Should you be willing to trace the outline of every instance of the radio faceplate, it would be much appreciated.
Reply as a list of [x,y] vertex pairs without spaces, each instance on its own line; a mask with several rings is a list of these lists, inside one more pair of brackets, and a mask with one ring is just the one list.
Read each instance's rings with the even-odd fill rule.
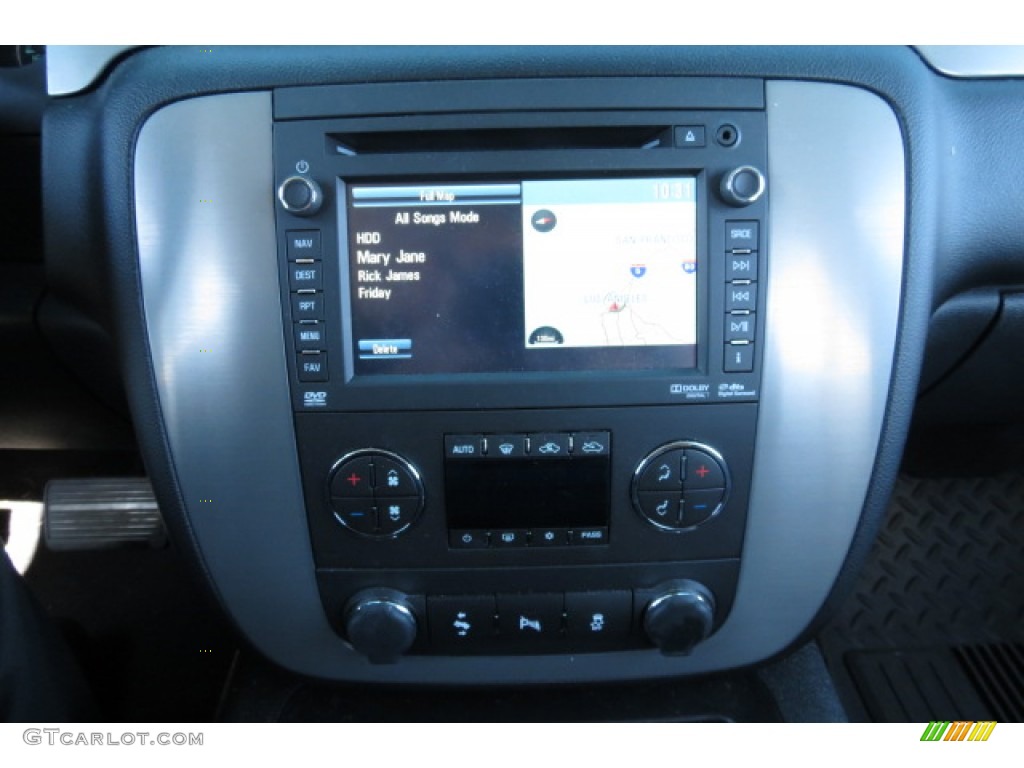
[[[733,598],[746,518],[759,390],[767,241],[765,113],[752,102],[751,109],[527,114],[507,113],[278,121],[274,128],[279,261],[290,375],[308,518],[324,607],[334,628],[373,660],[392,660],[403,653],[554,653],[646,647],[653,640],[668,653],[688,648],[719,626]],[[695,635],[643,626],[655,601]],[[486,624],[482,645],[444,636],[446,630],[477,633]],[[446,572],[473,574],[470,585],[453,591]],[[614,584],[595,577],[603,568],[615,573]]]
[[[900,440],[897,402],[910,377],[893,377],[893,362],[910,348],[897,345],[903,266],[906,155],[899,120],[877,94],[846,85],[705,77],[633,77],[359,84],[253,91],[251,81],[236,86],[245,91],[191,99],[184,91],[151,112],[139,112],[133,183],[142,303],[134,302],[152,358],[130,357],[151,403],[141,412],[163,423],[165,438],[149,457],[172,506],[180,502],[204,567],[233,618],[255,645],[275,662],[306,675],[349,681],[436,684],[543,684],[701,674],[758,662],[787,648],[808,627],[829,595],[853,543],[864,504],[880,513],[887,464]],[[438,578],[438,590],[497,589],[495,581],[522,577],[540,583],[544,567],[425,569],[315,568],[302,478],[311,472],[296,450],[307,437],[295,373],[281,320],[283,230],[316,225],[306,218],[275,221],[272,191],[293,158],[274,157],[274,134],[285,120],[335,115],[341,107],[362,114],[522,110],[523,119],[544,120],[552,109],[637,109],[640,122],[655,108],[716,106],[767,111],[772,197],[770,232],[762,220],[761,245],[772,246],[771,270],[757,266],[770,332],[764,338],[763,391],[758,391],[756,448],[741,562],[737,567],[736,594],[727,620],[689,656],[665,656],[649,651],[494,659],[409,657],[394,665],[368,665],[331,626],[342,607],[324,600],[348,602],[347,589],[389,584],[417,595],[425,578]],[[414,381],[401,388],[376,386],[361,410],[411,409],[404,430],[414,430],[417,410],[404,398],[418,387]],[[617,575],[633,565],[598,564],[573,570],[589,589],[619,591],[628,580]],[[538,425],[553,430],[600,426],[585,415],[589,403],[613,400],[609,393],[579,392],[576,419]],[[456,398],[441,384],[431,388],[436,409],[488,410],[465,389]],[[668,579],[701,563],[689,560],[648,564],[651,580]],[[620,402],[638,399],[652,386],[627,374]],[[825,195],[807,194],[824,174],[845,180]],[[574,382],[550,384],[551,398],[573,402]],[[671,440],[694,435],[720,447],[714,436],[673,428]],[[675,585],[659,606],[684,600],[685,585]],[[136,124],[124,122],[119,129],[128,148]],[[516,384],[504,385],[503,403],[515,403]],[[682,416],[717,406],[671,408]],[[317,484],[322,494],[326,466],[316,465]],[[337,592],[320,592],[315,572]],[[690,535],[663,534],[683,543]],[[567,164],[553,153],[552,168]],[[466,430],[498,428],[478,423]]]
[[760,170],[767,167],[764,112],[752,109],[529,114],[507,113],[280,121],[275,124],[275,164],[281,198],[298,177],[317,190],[301,202],[319,201],[312,207],[278,206],[277,224],[286,336],[295,411],[330,412],[476,408],[585,407],[651,404],[753,402],[758,400],[764,299],[760,286],[767,261],[767,194]]

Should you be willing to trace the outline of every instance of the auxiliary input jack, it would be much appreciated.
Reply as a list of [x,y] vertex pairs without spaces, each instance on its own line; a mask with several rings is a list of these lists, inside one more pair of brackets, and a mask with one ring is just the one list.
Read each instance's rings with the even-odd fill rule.
[[723,124],[716,130],[715,139],[718,144],[724,147],[731,147],[737,144],[740,137],[740,133],[738,128],[731,124]]

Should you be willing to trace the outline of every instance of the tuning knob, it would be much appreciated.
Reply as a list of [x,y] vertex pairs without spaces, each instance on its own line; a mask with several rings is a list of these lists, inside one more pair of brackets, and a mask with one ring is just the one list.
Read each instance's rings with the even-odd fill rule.
[[361,591],[351,598],[345,610],[344,621],[346,638],[356,651],[366,656],[371,663],[379,664],[394,663],[413,645],[417,635],[417,619],[405,595],[394,590],[380,588]]
[[287,212],[297,216],[311,216],[318,212],[323,202],[323,194],[321,188],[317,182],[305,176],[296,175],[285,179],[278,188],[277,193],[278,201]]
[[697,582],[682,580],[671,584],[649,602],[644,614],[643,621],[644,629],[650,641],[666,655],[687,655],[699,643],[710,635],[713,625],[715,607],[713,597],[708,589]]
[[746,165],[735,168],[724,175],[720,185],[720,192],[723,199],[727,204],[736,207],[745,207],[757,201],[764,193],[766,186],[766,179],[760,170],[752,166]]

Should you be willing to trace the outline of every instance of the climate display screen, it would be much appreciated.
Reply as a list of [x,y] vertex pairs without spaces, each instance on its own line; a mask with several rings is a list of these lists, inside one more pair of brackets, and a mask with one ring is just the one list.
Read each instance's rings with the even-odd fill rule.
[[695,368],[697,357],[697,221],[696,180],[692,177],[557,180],[529,180],[501,183],[464,183],[355,184],[347,187],[347,285],[350,371],[354,375],[491,373],[525,371],[598,371]]

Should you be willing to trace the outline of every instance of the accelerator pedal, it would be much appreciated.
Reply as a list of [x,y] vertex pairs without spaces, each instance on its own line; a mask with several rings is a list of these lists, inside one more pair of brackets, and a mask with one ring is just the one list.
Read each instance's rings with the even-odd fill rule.
[[102,549],[144,543],[154,547],[163,546],[166,542],[166,534],[160,511],[149,480],[145,478],[86,478],[53,480],[47,483],[44,496],[44,536],[49,549],[58,551]]

